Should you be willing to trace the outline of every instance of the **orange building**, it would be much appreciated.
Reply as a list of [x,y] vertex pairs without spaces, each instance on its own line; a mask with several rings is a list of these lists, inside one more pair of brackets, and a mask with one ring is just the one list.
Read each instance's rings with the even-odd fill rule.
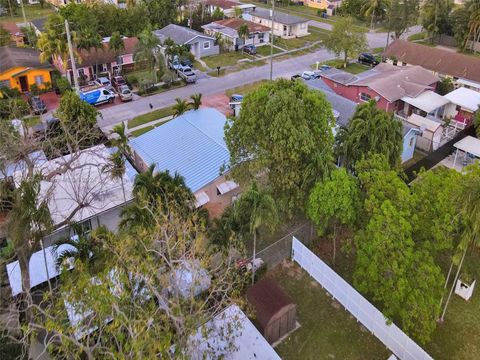
[[44,88],[47,83],[51,85],[51,74],[52,68],[49,63],[41,63],[39,60],[39,52],[33,49],[27,48],[20,48],[5,46],[0,48],[0,87],[7,87],[12,89],[16,88],[22,93],[30,91],[32,85],[35,85],[39,88]]

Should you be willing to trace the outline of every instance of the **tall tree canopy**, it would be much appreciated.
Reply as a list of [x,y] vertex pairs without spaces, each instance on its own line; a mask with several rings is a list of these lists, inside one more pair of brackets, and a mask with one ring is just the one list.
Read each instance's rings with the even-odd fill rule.
[[411,26],[415,25],[417,23],[419,10],[419,0],[392,0],[387,10],[386,17],[386,22],[387,30],[394,33],[395,38],[399,39],[402,34]]
[[370,154],[384,154],[392,167],[399,165],[403,142],[402,127],[401,122],[394,119],[393,114],[377,108],[375,101],[371,100],[358,106],[355,113],[346,128],[341,128],[337,134],[335,144],[336,154],[342,158],[346,166],[353,167],[357,161],[368,156]]
[[449,18],[453,5],[453,0],[427,0],[422,4],[421,11],[422,25],[427,31],[429,35],[433,38],[440,34],[447,33],[450,28]]
[[332,148],[333,142],[332,128],[334,119],[330,105],[321,92],[310,90],[303,82],[281,79],[267,83],[245,96],[239,117],[231,120],[226,126],[225,133],[226,142],[231,155],[230,164],[235,179],[243,183],[254,180],[260,175],[267,178],[273,194],[278,201],[280,208],[290,214],[304,207],[306,197],[314,183],[326,175],[333,164]]
[[365,33],[359,32],[354,23],[353,18],[349,17],[343,17],[338,20],[335,23],[332,30],[329,35],[324,41],[323,43],[326,48],[336,54],[337,57],[343,54],[344,66],[348,65],[348,59],[366,50],[367,48],[367,39]]

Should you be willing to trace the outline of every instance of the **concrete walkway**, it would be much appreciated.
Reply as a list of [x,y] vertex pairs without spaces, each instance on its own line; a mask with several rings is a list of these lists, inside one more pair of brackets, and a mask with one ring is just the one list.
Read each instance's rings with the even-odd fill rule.
[[[135,131],[145,128],[146,128],[150,126],[154,126],[160,123],[163,123],[173,119],[173,116],[169,116],[159,119],[146,123],[140,125],[132,128],[128,128],[128,129],[127,133],[130,134]],[[103,129],[106,130],[108,129]]]

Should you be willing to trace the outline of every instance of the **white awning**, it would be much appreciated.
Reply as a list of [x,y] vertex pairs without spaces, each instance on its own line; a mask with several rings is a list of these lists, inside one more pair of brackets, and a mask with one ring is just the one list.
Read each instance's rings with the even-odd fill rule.
[[218,185],[217,184],[217,189],[221,195],[229,192],[237,188],[238,188],[238,184],[233,181],[229,180],[230,181],[226,181]]
[[449,103],[449,100],[438,94],[432,91],[426,91],[414,98],[408,96],[404,96],[401,100],[411,105],[428,113],[430,113],[435,110]]
[[204,205],[210,201],[209,197],[206,192],[204,192],[203,191],[195,194],[196,201],[195,203],[195,207],[198,208]]
[[479,158],[480,158],[480,139],[470,136],[468,136],[454,144],[454,147],[460,150],[473,155]]
[[407,118],[406,122],[411,125],[423,131],[423,130],[427,130],[433,133],[435,133],[442,125],[439,123],[430,119],[421,116],[416,114],[412,114]]
[[480,83],[469,80],[463,79],[458,79],[455,81],[459,84],[465,85],[473,88],[480,89]]
[[[31,257],[29,262],[30,282],[30,287],[32,288],[46,282],[50,279],[56,278],[59,274],[56,264],[57,256],[67,250],[73,250],[74,246],[63,244],[58,247],[57,251],[55,251],[53,246],[45,248],[45,257],[42,250],[34,253]],[[7,264],[7,273],[12,291],[12,295],[15,296],[23,292],[22,283],[22,277],[19,262],[15,260],[14,262]]]
[[464,87],[461,87],[445,95],[444,97],[454,104],[458,105],[464,109],[474,112],[477,111],[480,105],[480,92],[475,91]]

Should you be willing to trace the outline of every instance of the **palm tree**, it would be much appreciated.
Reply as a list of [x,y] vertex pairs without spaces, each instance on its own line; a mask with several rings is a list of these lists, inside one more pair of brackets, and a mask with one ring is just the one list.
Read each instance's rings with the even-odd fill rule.
[[[112,34],[109,41],[109,48],[115,53],[116,61],[119,69],[121,66],[120,62],[118,58],[121,51],[125,49],[125,45],[121,35],[120,32],[116,31],[112,33]],[[128,8],[128,3],[127,6]]]
[[469,39],[472,39],[472,49],[475,53],[477,48],[473,45],[480,40],[480,1],[471,1],[465,4],[465,5],[470,15],[469,17],[468,30],[469,31],[464,43],[464,47],[465,49]]
[[[44,27],[44,30],[37,41],[37,47],[40,52],[40,56],[39,57],[41,62],[49,62],[51,59],[56,57],[62,60],[64,71],[66,71],[68,67],[68,55],[69,57],[68,43],[64,27],[64,20],[62,16],[58,14],[53,14],[48,17]],[[72,38],[76,40],[76,34],[72,31]]]
[[189,105],[187,101],[179,98],[176,98],[176,103],[173,108],[174,110],[174,117],[177,117],[181,115],[187,111]]
[[134,58],[136,62],[142,62],[146,63],[151,73],[155,83],[156,81],[155,65],[157,58],[157,49],[160,43],[160,41],[157,36],[156,37],[148,26],[147,28],[140,33],[138,37],[138,42],[135,49]]
[[[457,200],[460,205],[460,214],[463,221],[464,229],[458,246],[457,251],[452,260],[452,264],[458,264],[457,270],[441,316],[439,321],[443,321],[445,316],[448,305],[454,290],[460,274],[467,251],[471,246],[480,247],[480,166],[476,164],[467,168],[467,172],[464,176],[464,182],[462,192]],[[450,270],[447,280],[450,274]]]
[[366,0],[361,8],[362,13],[367,17],[371,17],[371,30],[375,29],[374,28],[374,22],[376,18],[382,15],[385,11],[387,7],[387,2],[384,0]]
[[127,130],[126,126],[124,122],[121,122],[121,123],[114,126],[111,134],[114,135],[110,140],[112,144],[112,146],[117,147],[121,152],[127,156],[131,156],[131,150],[129,146],[128,145],[128,139]]
[[254,283],[255,271],[254,267],[256,254],[256,248],[257,234],[260,227],[265,226],[271,231],[275,229],[278,223],[278,214],[276,205],[268,189],[258,187],[256,183],[253,183],[248,191],[242,194],[242,195],[235,205],[236,216],[240,218],[247,216],[249,224],[249,231],[253,238],[252,276],[252,284]]
[[119,179],[121,183],[124,201],[125,202],[127,201],[126,196],[124,182],[124,176],[126,172],[126,165],[127,157],[131,157],[131,150],[128,144],[128,137],[126,133],[126,127],[124,122],[123,122],[114,126],[111,134],[114,135],[111,140],[112,145],[117,148],[117,151],[113,153],[109,156],[108,163],[104,166],[102,170],[106,172],[109,172],[112,179]]
[[201,98],[202,100],[202,94],[200,93],[196,94],[194,94],[190,96],[190,97],[192,101],[190,104],[194,110],[198,110],[200,107],[202,103]]
[[[248,37],[250,33],[249,34],[249,29],[247,24],[242,24],[239,28],[237,32],[239,37],[242,39],[244,44],[245,44],[246,40]],[[243,51],[243,46],[242,48],[242,53]]]

